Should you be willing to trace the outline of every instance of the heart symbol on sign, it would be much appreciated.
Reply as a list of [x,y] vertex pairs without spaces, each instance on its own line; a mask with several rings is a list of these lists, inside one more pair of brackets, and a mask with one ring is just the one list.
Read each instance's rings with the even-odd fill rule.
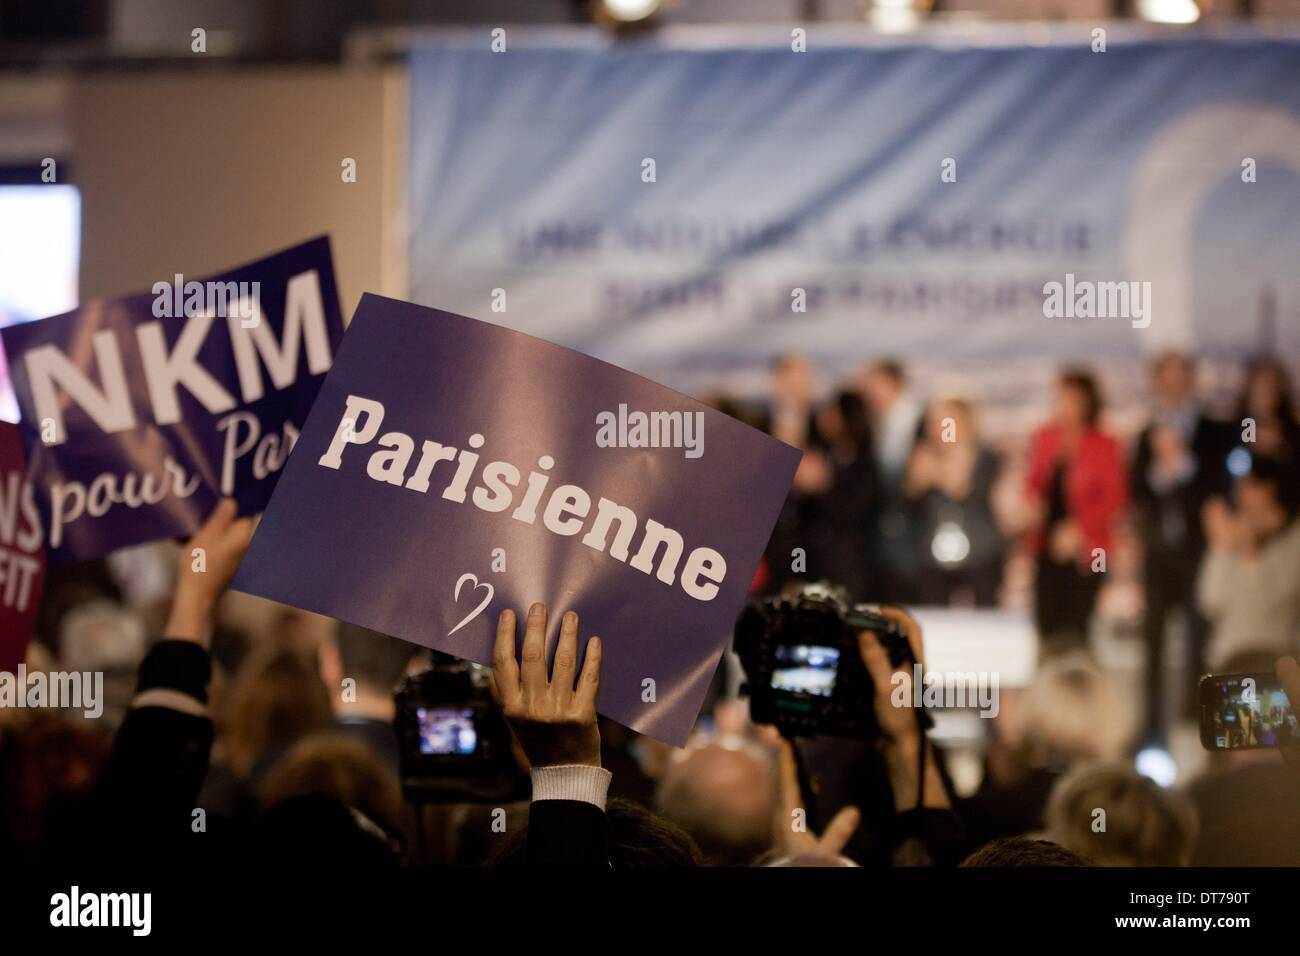
[[485,608],[489,605],[494,595],[494,587],[489,583],[479,581],[474,573],[465,573],[457,580],[454,591],[454,600],[458,601],[462,587],[467,581],[473,583],[473,591],[484,587],[487,592],[481,603],[454,627],[447,635],[449,637],[482,613]]

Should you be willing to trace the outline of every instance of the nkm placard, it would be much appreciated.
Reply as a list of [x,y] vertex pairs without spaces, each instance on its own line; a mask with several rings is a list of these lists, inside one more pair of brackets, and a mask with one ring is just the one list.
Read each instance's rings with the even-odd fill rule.
[[801,452],[661,385],[580,353],[493,324],[366,294],[233,584],[236,589],[352,622],[485,664],[490,663],[496,615],[507,606],[522,614],[536,600],[552,609],[552,648],[563,611],[579,612],[583,637],[599,634],[605,646],[598,704],[601,712],[647,735],[681,745],[687,738],[798,464]]
[[52,561],[92,558],[120,547],[193,533],[220,497],[235,497],[243,515],[263,510],[343,334],[328,237],[321,237],[217,276],[196,280],[175,274],[161,279],[147,292],[87,305],[69,313],[2,330],[20,410],[23,443]]

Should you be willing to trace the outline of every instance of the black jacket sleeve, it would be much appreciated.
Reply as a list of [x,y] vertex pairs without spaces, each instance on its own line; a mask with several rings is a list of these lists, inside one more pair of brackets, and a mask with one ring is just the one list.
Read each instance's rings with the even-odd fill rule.
[[[152,857],[179,855],[191,832],[198,795],[208,768],[213,738],[212,720],[206,715],[207,687],[211,674],[207,650],[192,642],[166,639],[153,647],[141,664],[137,694],[138,705],[129,712],[116,736],[110,759],[100,783],[100,804],[106,814],[107,840],[129,844],[131,851]],[[148,691],[163,691],[154,698],[175,700],[187,709],[148,704]]]

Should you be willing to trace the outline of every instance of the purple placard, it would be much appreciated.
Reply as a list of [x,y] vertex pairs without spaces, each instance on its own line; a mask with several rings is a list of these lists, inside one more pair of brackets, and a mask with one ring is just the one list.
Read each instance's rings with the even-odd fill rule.
[[42,529],[32,496],[17,426],[0,421],[0,671],[16,672],[17,666],[24,661],[27,648],[33,633],[42,593],[46,567],[46,557],[42,543]]
[[506,606],[523,613],[533,601],[545,601],[552,612],[547,648],[554,648],[560,615],[571,608],[581,614],[581,636],[601,635],[605,645],[599,711],[642,733],[679,745],[685,743],[800,459],[799,451],[666,387],[583,354],[488,323],[369,294],[363,298],[233,585],[239,590],[351,622],[482,663],[489,664],[496,616]]
[[328,237],[320,237],[223,274],[199,279],[168,275],[148,292],[93,303],[62,315],[3,329],[3,342],[20,408],[22,438],[52,561],[90,559],[124,546],[192,534],[221,496],[235,497],[242,515],[262,511],[333,357],[343,332]]

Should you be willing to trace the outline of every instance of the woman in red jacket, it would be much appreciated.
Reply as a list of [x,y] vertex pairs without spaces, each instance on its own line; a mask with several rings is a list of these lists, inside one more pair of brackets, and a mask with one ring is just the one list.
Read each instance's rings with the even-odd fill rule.
[[1085,371],[1066,371],[1059,380],[1054,418],[1035,433],[1031,444],[1027,494],[1041,517],[1030,533],[1029,545],[1036,558],[1035,617],[1040,637],[1055,645],[1086,642],[1089,621],[1102,581],[1114,524],[1128,506],[1128,483],[1123,451],[1118,441],[1102,432],[1098,424],[1102,403],[1095,379]]

